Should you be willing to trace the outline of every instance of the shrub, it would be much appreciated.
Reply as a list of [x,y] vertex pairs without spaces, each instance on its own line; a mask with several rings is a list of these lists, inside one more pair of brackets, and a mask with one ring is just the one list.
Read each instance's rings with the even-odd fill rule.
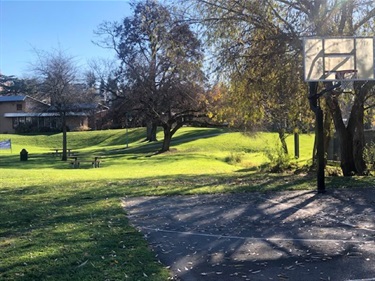
[[275,147],[265,150],[264,155],[268,158],[270,162],[269,164],[269,168],[271,172],[275,172],[277,173],[285,171],[292,168],[291,161],[291,157],[287,154],[284,151],[281,145],[282,144],[277,143]]
[[33,131],[37,128],[30,123],[22,123],[24,124],[20,124],[15,128],[15,132],[18,134],[22,134],[34,132]]
[[224,161],[229,164],[235,165],[233,164],[239,164],[243,161],[245,154],[243,152],[241,153],[236,152],[236,153],[231,152],[230,155],[227,156]]
[[333,166],[326,166],[325,168],[325,172],[327,176],[334,177],[344,176],[343,175],[343,173],[341,167]]

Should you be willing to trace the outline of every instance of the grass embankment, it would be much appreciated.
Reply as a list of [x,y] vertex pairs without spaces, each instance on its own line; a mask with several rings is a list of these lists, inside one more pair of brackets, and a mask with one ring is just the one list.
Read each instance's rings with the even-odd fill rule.
[[[12,138],[13,152],[0,151],[0,280],[167,280],[169,273],[155,258],[140,233],[130,226],[125,214],[121,207],[120,198],[126,196],[188,194],[222,192],[242,192],[256,190],[278,190],[315,188],[314,178],[303,175],[266,175],[257,169],[267,161],[263,153],[267,146],[273,146],[276,142],[276,134],[266,134],[250,137],[237,133],[214,129],[183,128],[173,139],[171,153],[155,154],[161,143],[143,143],[144,129],[131,129],[127,135],[124,130],[88,132],[72,132],[68,134],[68,146],[78,153],[80,159],[89,159],[100,154],[104,160],[100,169],[92,169],[90,163],[82,163],[80,169],[72,169],[69,164],[52,155],[52,149],[61,147],[61,134],[36,136],[0,135],[0,140]],[[302,135],[299,164],[304,164],[310,158],[314,136]],[[23,147],[29,152],[29,160],[21,163],[19,153]],[[293,152],[293,138],[288,138],[289,148]]]

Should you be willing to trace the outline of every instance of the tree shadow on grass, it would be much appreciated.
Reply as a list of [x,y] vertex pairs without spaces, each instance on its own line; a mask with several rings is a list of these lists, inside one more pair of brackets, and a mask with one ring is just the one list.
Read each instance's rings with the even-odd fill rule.
[[[154,142],[146,142],[141,145],[125,147],[123,148],[111,150],[106,152],[107,155],[116,154],[120,155],[123,154],[139,154],[146,155],[150,156],[157,155],[161,148],[162,142],[161,140]],[[197,140],[201,139],[205,139],[218,136],[218,135],[226,133],[226,131],[221,129],[212,129],[208,132],[207,129],[203,131],[199,130],[189,131],[179,135],[172,138],[171,147],[174,145],[179,145],[191,142]]]
[[90,187],[79,189],[81,183],[75,182],[76,188],[64,186],[30,186],[20,189],[2,189],[0,207],[2,211],[0,215],[0,251],[2,258],[0,269],[0,280],[123,280],[129,278],[133,280],[149,280],[148,276],[155,276],[155,280],[167,280],[168,273],[154,259],[140,233],[130,226],[119,204],[119,198],[122,193],[115,190],[100,190]]

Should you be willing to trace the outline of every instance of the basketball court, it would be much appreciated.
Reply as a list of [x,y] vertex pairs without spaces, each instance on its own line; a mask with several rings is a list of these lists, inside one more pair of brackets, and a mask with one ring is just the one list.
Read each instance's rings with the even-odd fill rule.
[[323,195],[310,191],[292,191],[276,193],[255,193],[185,196],[123,198],[123,205],[131,223],[142,232],[160,261],[171,270],[176,280],[302,280],[375,280],[375,188],[359,190],[334,190]]

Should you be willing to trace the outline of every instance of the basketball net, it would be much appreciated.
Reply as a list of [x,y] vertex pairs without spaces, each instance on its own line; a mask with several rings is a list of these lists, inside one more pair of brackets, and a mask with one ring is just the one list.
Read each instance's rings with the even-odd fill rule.
[[337,91],[344,93],[347,93],[354,92],[354,80],[357,76],[357,70],[344,70],[340,71],[336,71],[335,76],[337,82],[336,83],[336,84],[340,83],[340,87],[337,88]]

